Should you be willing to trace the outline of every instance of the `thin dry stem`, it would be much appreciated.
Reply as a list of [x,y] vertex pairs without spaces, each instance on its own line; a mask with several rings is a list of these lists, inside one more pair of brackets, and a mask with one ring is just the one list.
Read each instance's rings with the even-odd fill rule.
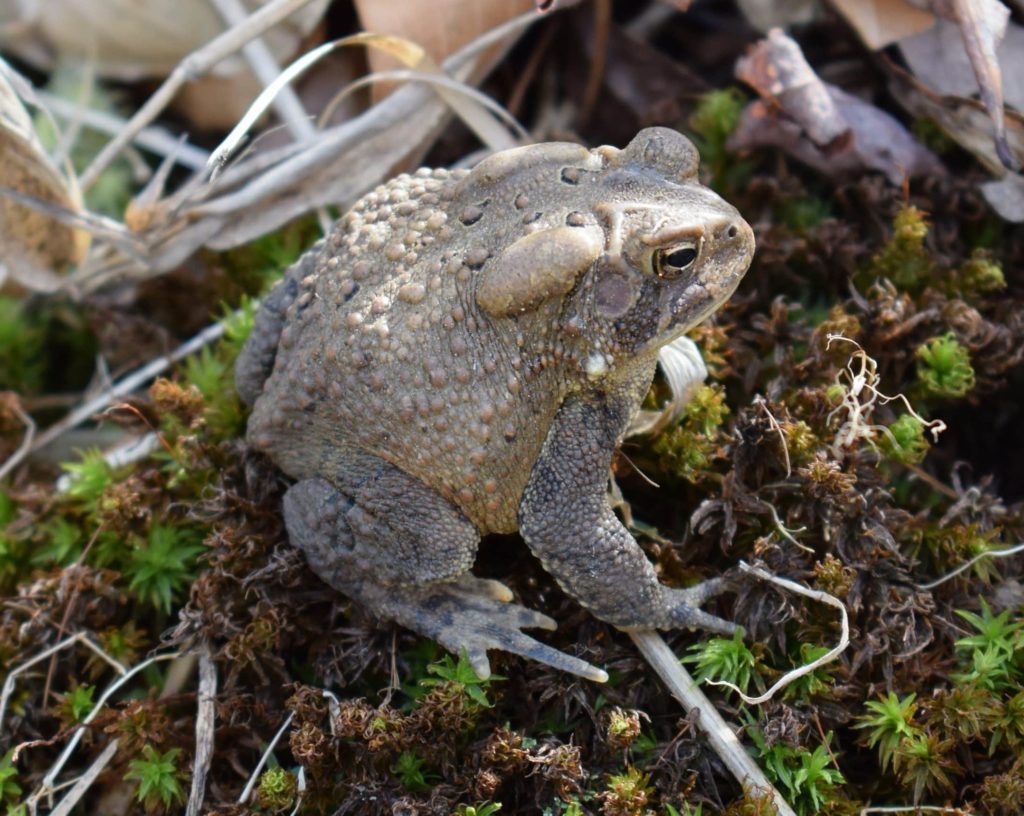
[[[192,170],[200,170],[205,166],[208,156],[206,151],[181,139],[159,126],[149,126],[139,130],[132,142],[139,147],[161,156],[173,156],[177,163]],[[36,94],[41,102],[57,117],[68,120],[77,117],[81,119],[82,124],[94,130],[114,136],[120,133],[126,127],[126,121],[123,117],[101,110],[84,108],[46,91],[36,89]]]
[[794,812],[782,795],[771,783],[746,751],[730,727],[703,693],[658,632],[651,630],[629,631],[630,636],[651,666],[688,713],[696,709],[700,714],[698,725],[705,734],[714,752],[740,783],[747,792],[762,791],[769,794],[780,816],[796,816]]
[[51,812],[48,816],[69,816],[75,806],[88,790],[97,777],[107,766],[116,754],[119,744],[117,739],[112,739],[97,758],[93,761],[83,774],[76,780],[71,788],[63,798]]
[[954,814],[954,816],[969,816],[972,811],[949,806],[915,805],[896,805],[892,806],[871,806],[863,808],[858,812],[859,816],[868,816],[869,814],[888,813],[912,813],[916,814],[924,812],[928,812]]
[[26,430],[20,445],[7,460],[0,467],[0,480],[3,480],[30,451],[35,437],[37,425],[29,414],[14,400],[10,407],[15,416],[22,422]]
[[170,353],[154,360],[121,379],[108,389],[79,406],[36,438],[28,452],[33,452],[52,442],[70,429],[75,427],[129,394],[185,357],[220,338],[224,331],[224,322],[218,322],[208,327]]
[[1009,548],[997,550],[991,550],[980,553],[950,572],[931,582],[916,584],[917,588],[924,590],[930,590],[937,587],[969,569],[976,563],[989,557],[996,558],[1009,557],[1024,552],[1024,543]]
[[208,645],[204,644],[199,654],[199,682],[197,698],[196,745],[190,793],[185,816],[198,816],[201,810],[205,793],[206,781],[213,759],[216,712],[215,707],[217,688],[217,671]]
[[121,132],[106,145],[90,164],[79,180],[83,191],[92,186],[125,146],[133,141],[139,131],[153,122],[171,102],[178,91],[187,81],[203,75],[211,67],[275,25],[306,4],[310,0],[272,0],[238,24],[229,29],[183,59],[157,90],[131,118]]
[[271,740],[250,776],[238,800],[238,804],[242,804],[246,803],[258,781],[261,772],[269,757],[276,745],[284,734],[294,717],[294,712],[290,712],[284,722]]
[[764,693],[756,697],[750,697],[734,684],[727,681],[706,680],[710,685],[727,687],[738,693],[744,702],[751,705],[761,704],[770,700],[776,692],[787,686],[797,679],[810,673],[820,666],[832,661],[847,648],[849,641],[849,625],[848,614],[844,604],[837,598],[825,592],[810,589],[790,580],[776,576],[762,569],[740,562],[741,570],[758,578],[783,587],[801,595],[820,601],[836,608],[841,612],[841,636],[836,646],[820,657],[786,673]]
[[870,424],[868,420],[873,412],[876,403],[885,404],[895,401],[901,401],[907,412],[922,424],[932,435],[934,442],[947,426],[940,420],[927,420],[916,412],[905,395],[887,396],[877,389],[877,361],[870,357],[856,341],[839,334],[828,334],[826,349],[831,347],[832,342],[848,342],[856,348],[845,367],[837,375],[835,383],[845,389],[840,404],[827,416],[826,421],[841,413],[845,413],[846,417],[837,430],[832,448],[833,453],[839,460],[846,449],[862,441],[875,448],[876,435],[882,433],[895,443],[895,439],[887,426]]
[[[297,94],[290,86],[284,86],[274,100],[273,104],[275,111],[285,124],[294,139],[301,142],[315,137],[315,129]],[[274,56],[261,37],[257,37],[242,47],[242,53],[256,77],[264,87],[271,85],[282,72]],[[244,22],[250,14],[239,0],[208,0],[229,26],[237,26]]]
[[3,687],[0,693],[0,726],[2,726],[4,716],[10,696],[14,689],[18,676],[33,666],[49,658],[53,655],[77,643],[81,643],[88,647],[123,677],[128,671],[123,665],[90,639],[86,633],[79,632],[48,648],[11,670],[5,679]]
[[74,731],[64,750],[43,778],[39,788],[30,796],[26,803],[32,811],[41,799],[50,795],[54,788],[57,777],[73,753],[85,732],[86,728],[105,706],[110,697],[137,674],[157,662],[174,659],[180,656],[181,652],[173,652],[153,656],[131,668],[109,685],[89,713]]

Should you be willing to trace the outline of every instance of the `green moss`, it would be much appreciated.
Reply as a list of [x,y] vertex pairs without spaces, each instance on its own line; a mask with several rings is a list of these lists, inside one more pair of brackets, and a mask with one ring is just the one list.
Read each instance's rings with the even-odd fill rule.
[[0,805],[6,804],[12,810],[22,793],[22,789],[18,782],[18,773],[12,762],[12,757],[14,753],[13,747],[0,760]]
[[1006,282],[1002,267],[991,256],[986,250],[975,249],[970,258],[961,265],[954,276],[955,290],[952,294],[971,299],[978,295],[988,295],[1006,288]]
[[913,802],[918,803],[926,793],[932,796],[947,795],[954,790],[953,779],[961,773],[962,769],[954,756],[955,744],[953,739],[941,739],[937,734],[919,734],[912,737],[903,737],[896,749],[893,760],[894,769],[901,783],[913,788]]
[[179,768],[178,760],[182,752],[177,748],[161,753],[148,744],[143,746],[141,759],[134,759],[129,762],[129,770],[124,779],[128,781],[138,781],[136,800],[142,803],[147,813],[164,812],[174,804],[182,804],[185,800],[185,794],[181,784],[184,775]]
[[884,772],[892,763],[897,748],[901,740],[918,736],[921,732],[914,719],[918,706],[916,694],[912,693],[901,699],[891,691],[883,699],[865,702],[870,713],[860,716],[855,728],[870,729],[865,739],[868,747],[878,749],[881,768]]
[[26,557],[25,547],[14,534],[9,532],[6,528],[15,517],[16,505],[6,492],[0,489],[0,589],[6,591],[8,586],[13,586],[24,564]]
[[920,291],[934,279],[936,267],[933,259],[924,246],[929,227],[924,213],[913,206],[908,206],[896,213],[893,225],[893,235],[878,254],[873,257],[867,271],[871,279],[887,279],[901,289],[913,293]]
[[10,390],[23,394],[34,393],[42,383],[44,368],[42,351],[44,332],[37,323],[29,319],[21,302],[12,298],[0,297],[0,390]]
[[285,769],[278,767],[269,769],[263,772],[256,790],[256,800],[261,807],[276,813],[287,811],[293,807],[297,791],[297,781],[295,776]]
[[87,515],[94,516],[98,514],[98,504],[105,491],[115,482],[115,473],[99,449],[91,449],[78,452],[80,458],[78,462],[66,462],[61,464],[61,468],[66,472],[70,479],[70,483],[65,494],[66,498],[76,505],[79,510]]
[[939,126],[934,120],[927,118],[918,118],[913,121],[911,128],[915,138],[925,146],[940,155],[945,155],[956,149],[957,145]]
[[654,442],[653,450],[659,457],[660,466],[663,470],[692,483],[697,483],[705,477],[712,463],[721,453],[721,426],[730,412],[726,402],[724,388],[718,384],[701,386],[687,405],[686,413],[680,424],[659,436]]
[[319,224],[315,216],[309,216],[289,223],[274,232],[256,239],[244,246],[214,255],[210,260],[224,267],[232,279],[246,292],[252,295],[259,295],[279,280],[283,272],[302,255],[307,248],[312,245],[320,234]]
[[782,206],[779,216],[784,223],[793,230],[800,233],[805,232],[817,226],[823,221],[831,216],[831,211],[827,202],[812,196],[803,196],[787,200]]
[[891,459],[903,464],[917,464],[923,460],[929,450],[929,444],[925,435],[925,426],[921,421],[911,414],[905,413],[889,426],[890,435],[882,435],[879,441],[882,451]]
[[811,458],[816,450],[821,447],[821,442],[806,421],[801,420],[781,422],[781,426],[785,439],[791,465],[796,466],[802,464]]
[[192,577],[196,557],[204,550],[197,532],[187,528],[153,525],[146,541],[137,540],[131,552],[129,563],[124,567],[130,588],[140,600],[169,613],[174,600]]
[[691,646],[689,650],[691,654],[684,658],[682,662],[697,666],[696,680],[701,681],[709,679],[731,683],[746,694],[751,680],[758,678],[759,662],[756,656],[744,643],[742,631],[737,631],[731,639],[723,638],[711,638]]
[[185,385],[195,385],[202,396],[204,405],[203,418],[213,438],[219,440],[235,438],[244,432],[245,412],[234,386],[233,364],[234,358],[227,347],[220,343],[216,349],[204,348],[199,354],[190,356],[185,363]]
[[967,349],[960,344],[951,331],[944,335],[932,338],[916,349],[918,379],[928,397],[953,398],[962,397],[972,390],[975,384],[975,375]]
[[828,748],[832,733],[825,734],[825,743],[817,745],[813,751],[802,747],[794,747],[780,741],[769,746],[760,728],[752,727],[746,731],[757,748],[761,764],[770,780],[775,783],[796,812],[802,816],[822,813],[838,786],[846,782],[840,770],[830,767],[835,760]]
[[628,767],[625,773],[609,776],[605,791],[599,795],[603,802],[602,812],[611,816],[624,816],[645,814],[650,812],[648,807],[655,789],[650,784],[650,776],[633,767]]
[[689,124],[693,131],[705,140],[721,147],[737,126],[745,101],[743,93],[736,87],[708,91],[699,98],[695,111],[690,117]]
[[711,185],[719,191],[735,188],[750,171],[749,163],[737,161],[727,148],[726,142],[738,123],[746,98],[738,88],[732,87],[707,92],[700,97],[688,124],[691,130],[691,135],[700,153],[702,164],[710,170]]

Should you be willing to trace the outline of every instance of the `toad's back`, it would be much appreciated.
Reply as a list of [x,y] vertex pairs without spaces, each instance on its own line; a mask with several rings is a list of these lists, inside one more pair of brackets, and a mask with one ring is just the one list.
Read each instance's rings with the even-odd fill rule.
[[[514,531],[518,501],[558,405],[560,389],[553,370],[542,365],[544,329],[528,343],[519,320],[493,320],[475,305],[475,276],[489,258],[520,236],[539,213],[523,211],[524,194],[480,196],[464,172],[438,169],[400,176],[360,200],[310,258],[293,269],[295,296],[286,313],[272,373],[254,407],[248,437],[294,478],[317,476],[343,480],[346,461],[361,451],[381,457],[435,488],[458,505],[481,531]],[[554,321],[550,315],[530,314],[529,325]]]

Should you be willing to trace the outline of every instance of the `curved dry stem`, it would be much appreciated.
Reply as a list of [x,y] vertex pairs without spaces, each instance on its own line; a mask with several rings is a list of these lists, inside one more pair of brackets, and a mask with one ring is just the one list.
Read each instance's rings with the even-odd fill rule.
[[844,604],[837,598],[825,592],[810,589],[790,580],[776,576],[760,568],[753,567],[741,561],[739,565],[741,570],[749,574],[804,596],[820,601],[841,610],[841,636],[838,644],[820,657],[786,673],[764,693],[756,697],[750,697],[734,684],[727,681],[707,680],[708,684],[727,687],[736,692],[745,703],[753,705],[761,704],[770,700],[776,692],[789,685],[797,679],[810,673],[820,666],[832,661],[847,648],[849,641],[849,623],[848,614]]

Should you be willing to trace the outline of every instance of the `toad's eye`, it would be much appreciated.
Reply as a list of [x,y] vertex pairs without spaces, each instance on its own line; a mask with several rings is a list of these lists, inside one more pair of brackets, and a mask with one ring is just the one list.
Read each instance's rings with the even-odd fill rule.
[[654,258],[654,268],[659,277],[666,279],[674,279],[691,267],[698,257],[699,251],[695,245],[689,243],[656,251]]

